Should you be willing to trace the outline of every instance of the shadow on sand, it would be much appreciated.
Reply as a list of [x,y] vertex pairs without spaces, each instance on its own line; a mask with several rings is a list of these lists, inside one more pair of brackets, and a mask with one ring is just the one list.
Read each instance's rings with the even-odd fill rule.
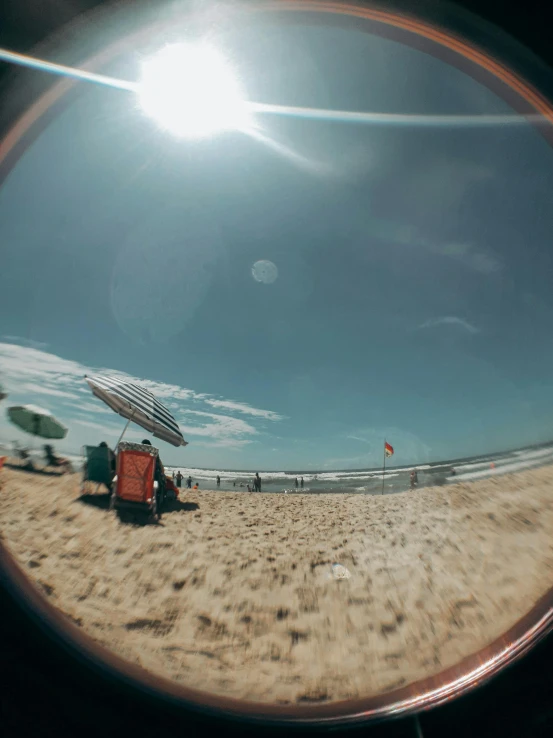
[[60,471],[47,470],[42,468],[38,468],[33,466],[27,465],[23,465],[15,463],[9,462],[5,462],[3,467],[27,473],[32,474],[43,476],[49,476],[60,477],[64,475],[64,472]]
[[96,494],[87,493],[79,496],[75,501],[98,508],[98,509],[107,510],[109,509],[110,493]]
[[167,513],[181,511],[194,511],[199,509],[199,504],[195,502],[186,502],[179,500],[167,500],[163,513]]
[[[110,493],[98,494],[90,494],[86,493],[78,497],[75,501],[103,510],[109,510]],[[152,523],[147,512],[132,512],[124,510],[116,510],[117,514],[121,522],[127,524],[132,524],[141,526]],[[198,503],[192,502],[185,502],[178,500],[167,500],[162,512],[163,515],[181,511],[194,511],[199,509]],[[162,522],[156,524],[163,526]]]
[[147,525],[155,525],[159,527],[164,527],[163,517],[174,512],[185,511],[193,511],[199,509],[198,503],[192,502],[183,502],[179,500],[167,500],[162,510],[162,520],[154,522],[148,512],[138,512],[121,509],[116,511],[119,519],[121,523],[140,527]]

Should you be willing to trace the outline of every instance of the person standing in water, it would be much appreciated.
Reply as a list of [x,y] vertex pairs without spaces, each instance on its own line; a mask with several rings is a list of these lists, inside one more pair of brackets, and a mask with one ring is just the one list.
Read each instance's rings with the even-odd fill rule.
[[301,489],[305,488],[304,487],[304,479],[302,475],[300,482]]
[[255,488],[257,492],[261,492],[261,483],[262,485],[261,479],[258,472],[256,472],[254,483],[255,483]]
[[176,475],[176,484],[177,488],[181,488],[181,484],[182,482],[183,476],[180,470],[179,470]]
[[192,487],[192,478],[190,475],[187,479],[187,488],[191,489]]
[[298,489],[299,483],[298,484],[298,479],[296,476],[295,481],[295,488]]
[[218,489],[220,486],[220,481],[221,483],[220,475],[217,475],[216,480],[216,484]]

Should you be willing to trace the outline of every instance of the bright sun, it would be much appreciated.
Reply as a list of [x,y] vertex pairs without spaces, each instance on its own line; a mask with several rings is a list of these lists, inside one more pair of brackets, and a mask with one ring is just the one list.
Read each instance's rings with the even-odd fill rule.
[[144,62],[142,69],[142,78],[138,88],[138,96],[143,110],[167,130],[180,137],[197,138],[212,136],[223,131],[248,129],[252,124],[250,110],[244,98],[237,79],[224,57],[213,48],[204,44],[176,44],[167,46]]

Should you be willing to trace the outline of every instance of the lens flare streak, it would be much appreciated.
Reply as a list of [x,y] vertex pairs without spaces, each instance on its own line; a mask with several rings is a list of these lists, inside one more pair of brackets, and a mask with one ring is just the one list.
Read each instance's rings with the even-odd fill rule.
[[474,127],[504,125],[519,125],[524,123],[546,121],[543,115],[497,114],[446,115],[360,112],[265,104],[261,103],[249,103],[254,111],[259,114],[276,115],[314,120],[330,121],[346,123],[381,125],[399,125],[441,127],[469,126]]
[[111,77],[90,72],[76,68],[42,60],[26,55],[0,48],[0,60],[44,72],[110,87],[132,92],[137,92],[137,84]]
[[[290,106],[252,102],[245,102],[245,106],[253,113],[260,115],[275,115],[285,117],[330,122],[373,125],[424,127],[480,127],[522,125],[532,123],[549,122],[543,115],[501,114],[445,115],[369,112],[361,112]],[[76,68],[42,60],[26,55],[0,48],[0,60],[49,73],[139,94],[140,84],[90,72]]]

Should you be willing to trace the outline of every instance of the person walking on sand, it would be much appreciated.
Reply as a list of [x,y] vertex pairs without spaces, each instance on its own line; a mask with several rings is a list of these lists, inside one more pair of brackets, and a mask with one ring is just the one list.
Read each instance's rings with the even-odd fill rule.
[[305,488],[304,487],[304,479],[302,475],[300,482],[301,489]]
[[192,487],[192,478],[190,475],[187,479],[187,488],[191,489]]
[[181,484],[182,482],[183,476],[180,470],[179,470],[176,475],[176,484],[177,488],[181,488]]
[[218,489],[220,486],[221,479],[219,475],[217,475],[216,480],[216,484]]
[[255,479],[255,487],[257,492],[261,492],[261,483],[262,485],[261,479],[258,472],[256,472]]

